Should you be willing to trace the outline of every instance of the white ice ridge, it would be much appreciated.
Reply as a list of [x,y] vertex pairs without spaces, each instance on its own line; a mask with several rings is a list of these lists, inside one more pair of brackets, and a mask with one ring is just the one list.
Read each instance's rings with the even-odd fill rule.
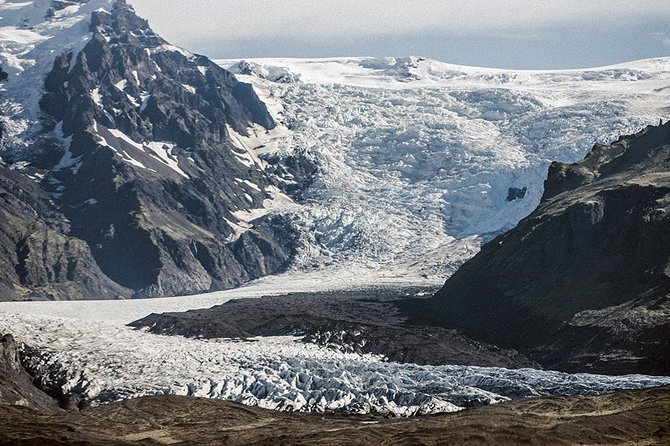
[[[510,228],[536,207],[541,197],[548,164],[554,160],[572,162],[582,157],[596,143],[605,143],[666,117],[670,94],[670,58],[653,59],[602,68],[556,71],[513,71],[459,66],[417,58],[344,58],[336,59],[270,59],[217,61],[224,67],[232,69],[242,81],[251,82],[280,125],[267,146],[259,145],[264,152],[306,151],[319,167],[317,179],[302,195],[306,204],[295,213],[304,238],[296,268],[305,269],[336,263],[397,272],[444,279],[463,261],[477,252],[480,239]],[[526,189],[525,198],[506,201],[511,188]]]

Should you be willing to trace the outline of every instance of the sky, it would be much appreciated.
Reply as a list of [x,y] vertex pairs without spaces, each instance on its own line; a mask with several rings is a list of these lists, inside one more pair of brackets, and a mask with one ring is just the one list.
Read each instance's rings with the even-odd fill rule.
[[582,68],[599,66],[659,56],[670,56],[670,0],[360,0],[183,0],[167,2],[163,0],[129,0],[139,14],[148,19],[152,27],[170,42],[209,57],[238,59],[259,57],[421,56],[457,64],[502,68],[534,69]]

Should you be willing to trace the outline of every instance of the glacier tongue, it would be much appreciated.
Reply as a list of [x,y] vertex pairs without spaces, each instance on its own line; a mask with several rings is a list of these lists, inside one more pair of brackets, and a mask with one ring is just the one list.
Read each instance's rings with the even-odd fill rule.
[[4,314],[1,321],[15,332],[17,339],[28,345],[23,352],[24,362],[40,380],[41,386],[62,388],[65,394],[78,394],[94,405],[145,395],[173,394],[226,399],[276,410],[317,412],[374,413],[407,416],[456,411],[462,408],[539,395],[592,395],[620,389],[631,389],[670,384],[670,378],[638,376],[612,377],[582,374],[576,375],[527,369],[516,370],[458,366],[422,366],[384,362],[380,357],[342,353],[299,342],[293,337],[264,337],[246,341],[189,339],[178,336],[162,336],[102,322]]
[[277,152],[306,151],[319,165],[319,175],[302,194],[304,205],[296,214],[304,239],[296,268],[302,270],[327,265],[355,265],[420,277],[443,278],[478,250],[479,240],[510,228],[535,208],[540,199],[548,165],[553,159],[570,162],[580,159],[596,142],[606,142],[657,121],[666,111],[670,90],[664,88],[670,78],[670,59],[656,59],[609,67],[562,71],[510,71],[456,66],[419,58],[345,59],[267,59],[218,62],[255,86],[275,112],[275,118],[290,130],[272,141]]
[[291,411],[376,413],[406,416],[454,411],[466,407],[540,395],[591,395],[622,389],[634,389],[670,384],[670,377],[573,375],[556,372],[527,369],[514,370],[453,365],[431,366],[391,363],[378,356],[346,353],[300,342],[294,337],[262,337],[249,340],[221,339],[199,339],[151,334],[125,325],[152,312],[159,313],[211,307],[236,298],[258,297],[281,293],[314,291],[316,281],[309,273],[304,281],[283,280],[273,276],[272,281],[232,290],[189,297],[140,300],[59,302],[21,302],[0,304],[0,333],[12,332],[17,341],[24,344],[23,359],[43,387],[62,388],[66,394],[79,395],[94,405],[144,395],[176,394],[226,399],[267,408]]

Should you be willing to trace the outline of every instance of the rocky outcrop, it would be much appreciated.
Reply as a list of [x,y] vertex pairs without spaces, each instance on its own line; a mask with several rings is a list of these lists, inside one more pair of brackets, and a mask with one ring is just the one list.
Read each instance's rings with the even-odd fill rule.
[[[92,14],[90,26],[92,37],[81,51],[59,54],[45,80],[45,92],[40,102],[42,135],[35,144],[28,166],[8,178],[31,175],[40,185],[37,195],[44,206],[35,210],[26,227],[23,216],[8,208],[0,232],[8,234],[0,245],[11,255],[6,261],[4,282],[15,291],[0,298],[38,298],[143,297],[190,294],[232,287],[249,280],[286,269],[294,254],[298,238],[287,218],[273,215],[274,202],[288,203],[297,186],[308,183],[316,168],[306,159],[269,154],[265,160],[255,155],[252,141],[260,141],[276,124],[249,84],[239,83],[233,75],[203,56],[192,55],[158,37],[124,0],[118,0],[110,13],[101,8]],[[59,223],[50,225],[42,207],[51,212]],[[54,2],[54,12],[68,6],[71,2]],[[52,287],[66,282],[80,287]],[[17,163],[7,151],[8,161]]]
[[[98,267],[87,244],[83,240],[69,236],[70,226],[65,216],[54,204],[51,196],[38,185],[40,174],[35,168],[27,168],[22,172],[0,160],[0,254],[0,300],[31,299],[41,299],[45,298],[57,300],[74,298],[114,298],[128,296],[131,291],[111,281]],[[0,69],[0,81],[7,80],[7,74]],[[0,139],[2,134],[0,122]]]
[[647,128],[635,135],[623,137],[611,145],[597,145],[583,161],[573,164],[554,163],[550,168],[543,199],[538,208],[515,228],[485,245],[479,254],[460,268],[431,300],[411,310],[417,319],[461,330],[467,334],[502,346],[520,349],[544,366],[569,371],[624,373],[670,374],[670,167],[670,124]]
[[0,338],[0,405],[22,406],[45,412],[53,412],[59,410],[58,406],[55,400],[54,400],[34,386],[31,378],[22,367],[19,356],[18,346],[11,335],[2,335]]

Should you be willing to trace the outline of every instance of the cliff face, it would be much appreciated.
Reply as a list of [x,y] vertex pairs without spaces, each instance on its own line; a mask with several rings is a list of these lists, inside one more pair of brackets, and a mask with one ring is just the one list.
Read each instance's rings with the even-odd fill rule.
[[[108,12],[102,8],[92,13],[90,24],[91,37],[80,52],[71,51],[58,55],[44,81],[45,91],[41,101],[41,132],[21,173],[39,183],[38,200],[41,204],[31,219],[38,231],[20,229],[30,237],[17,240],[9,234],[2,248],[11,255],[7,271],[17,271],[4,278],[5,287],[14,290],[0,298],[21,297],[80,298],[129,296],[140,297],[197,293],[224,288],[286,268],[294,253],[296,240],[288,220],[270,215],[276,202],[290,202],[282,187],[308,179],[315,171],[308,161],[291,159],[294,168],[277,168],[284,160],[276,156],[268,162],[257,157],[246,142],[258,138],[274,127],[274,121],[249,84],[239,83],[233,75],[204,57],[193,55],[164,41],[122,0]],[[25,226],[24,218],[8,207],[2,232],[10,234]],[[44,280],[32,278],[31,268],[36,264],[44,270],[58,270]],[[46,233],[41,226],[49,226],[42,207],[57,215],[54,231]],[[63,269],[51,252],[72,258]],[[6,175],[10,168],[0,172],[3,182],[14,184],[14,177]],[[49,294],[40,289],[40,280],[50,287]],[[36,246],[42,246],[44,255],[38,260]],[[283,181],[278,171],[288,175],[293,182]],[[13,163],[11,152],[4,155]]]
[[670,374],[670,124],[647,128],[635,135],[623,137],[611,145],[597,145],[583,161],[573,164],[553,163],[549,170],[542,201],[537,209],[514,229],[494,239],[447,281],[444,287],[424,305],[412,310],[416,318],[454,328],[502,346],[516,348],[528,353],[544,366],[569,371]]

